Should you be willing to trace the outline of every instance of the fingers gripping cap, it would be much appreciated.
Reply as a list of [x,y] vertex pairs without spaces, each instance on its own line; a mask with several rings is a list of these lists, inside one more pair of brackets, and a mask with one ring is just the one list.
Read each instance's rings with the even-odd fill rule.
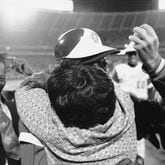
[[73,29],[66,32],[59,37],[58,42],[55,48],[55,57],[58,58],[78,59],[83,58],[87,58],[96,55],[106,52],[108,52],[111,54],[120,52],[117,49],[103,45],[100,38],[97,33],[89,29],[85,28],[79,28],[77,29]]

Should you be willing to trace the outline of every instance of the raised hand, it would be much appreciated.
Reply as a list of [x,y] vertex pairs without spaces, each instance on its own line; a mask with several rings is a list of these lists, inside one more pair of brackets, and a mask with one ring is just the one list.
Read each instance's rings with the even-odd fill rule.
[[151,26],[147,24],[144,24],[138,27],[135,27],[133,30],[133,35],[131,35],[129,36],[129,40],[135,43],[134,48],[137,50],[139,57],[145,66],[152,70],[155,66],[158,61],[160,60],[160,56],[158,51],[159,45],[159,40],[157,35],[155,31]]

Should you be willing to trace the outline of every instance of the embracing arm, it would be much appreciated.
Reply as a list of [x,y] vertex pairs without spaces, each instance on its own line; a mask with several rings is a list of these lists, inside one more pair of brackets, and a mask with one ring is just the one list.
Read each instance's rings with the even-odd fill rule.
[[50,76],[50,74],[42,72],[38,72],[40,73],[35,73],[31,76],[30,76],[23,81],[20,86],[20,88],[24,87],[25,85],[28,90],[34,88],[40,88],[46,90],[47,90],[47,81]]
[[165,149],[165,143],[164,139],[165,135],[164,136],[165,126],[165,112],[164,108],[160,103],[151,101],[143,100],[135,100],[134,98],[133,102],[134,102],[135,115],[135,119],[137,130],[137,135],[138,139],[145,138],[149,140],[155,147],[159,148],[160,146],[159,141],[156,136],[156,134],[159,134],[162,147]]

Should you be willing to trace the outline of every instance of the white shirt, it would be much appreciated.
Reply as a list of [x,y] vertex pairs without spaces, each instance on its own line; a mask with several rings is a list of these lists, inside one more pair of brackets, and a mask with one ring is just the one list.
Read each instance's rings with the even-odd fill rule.
[[142,69],[142,65],[143,64],[139,63],[134,67],[132,67],[127,64],[119,64],[115,66],[114,71],[116,75],[119,82],[118,82],[122,90],[126,92],[131,93],[137,97],[143,99],[147,99],[148,97],[149,79],[149,78],[148,74],[144,73]]

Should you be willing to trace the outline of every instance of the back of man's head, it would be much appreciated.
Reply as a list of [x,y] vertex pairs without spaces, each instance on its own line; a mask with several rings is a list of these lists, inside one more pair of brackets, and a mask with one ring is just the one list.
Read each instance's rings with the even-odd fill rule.
[[86,65],[76,64],[72,62],[63,61],[60,66],[53,71],[48,81],[48,93],[52,106],[56,112],[59,117],[66,127],[73,127],[86,128],[92,127],[98,124],[103,124],[112,116],[114,111],[116,98],[114,92],[114,87],[112,82],[110,78],[104,71],[97,67],[93,66]]

